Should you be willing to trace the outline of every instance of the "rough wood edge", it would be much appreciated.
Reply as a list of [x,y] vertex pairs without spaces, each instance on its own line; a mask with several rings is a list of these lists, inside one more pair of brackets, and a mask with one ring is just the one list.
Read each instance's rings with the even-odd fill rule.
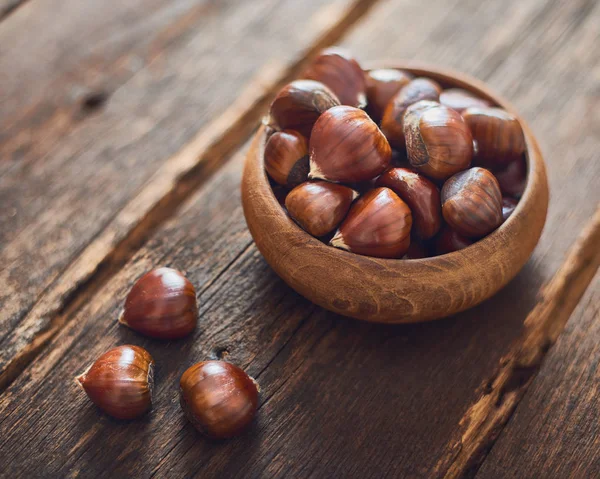
[[563,263],[554,276],[540,291],[540,298],[525,320],[523,332],[500,361],[496,372],[483,384],[481,396],[467,411],[460,422],[460,437],[448,445],[445,453],[435,466],[435,477],[454,478],[474,477],[517,407],[540,368],[550,348],[554,345],[570,317],[595,275],[600,263],[600,205],[569,251]]
[[[379,0],[357,0],[346,8],[333,10],[329,5],[319,20],[327,23],[322,27],[323,33],[301,53],[299,58],[286,66],[275,64],[267,65],[248,85],[244,92],[226,112],[200,132],[159,170],[141,191],[80,254],[45,291],[13,334],[23,338],[22,345],[16,354],[4,365],[0,365],[0,395],[37,356],[65,324],[72,320],[78,310],[94,296],[145,243],[148,238],[177,211],[181,204],[200,188],[251,135],[277,90],[290,81],[324,48],[338,42]],[[120,235],[124,225],[127,229],[126,235]]]

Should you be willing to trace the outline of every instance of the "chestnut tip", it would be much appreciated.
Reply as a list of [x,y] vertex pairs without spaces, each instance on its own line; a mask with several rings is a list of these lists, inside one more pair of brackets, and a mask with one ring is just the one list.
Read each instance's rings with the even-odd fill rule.
[[330,241],[329,244],[334,247],[348,251],[350,250],[348,246],[344,241],[343,236],[340,231],[339,228],[333,237]]

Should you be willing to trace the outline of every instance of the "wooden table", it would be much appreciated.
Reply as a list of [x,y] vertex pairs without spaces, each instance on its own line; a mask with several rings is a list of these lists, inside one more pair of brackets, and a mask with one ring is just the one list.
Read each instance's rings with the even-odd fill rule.
[[[0,477],[329,477],[600,478],[600,320],[600,278],[594,275],[600,262],[600,29],[600,3],[593,0],[389,0],[127,0],[0,0]],[[239,198],[239,183],[246,144],[278,87],[293,78],[321,47],[337,43],[351,48],[363,63],[383,64],[386,59],[418,59],[465,71],[485,81],[519,107],[537,135],[547,161],[552,198],[545,232],[532,258],[519,276],[493,299],[457,317],[426,324],[393,327],[367,324],[326,313],[293,292],[271,271],[257,251],[246,228]],[[262,385],[259,416],[249,432],[229,442],[211,443],[201,438],[183,417],[177,401],[179,376],[191,363],[217,356],[239,364]],[[165,343],[143,338],[115,322],[127,291],[142,273],[160,264],[182,269],[197,287],[202,321],[193,338]],[[73,378],[106,349],[127,342],[147,347],[158,363],[154,411],[137,421],[119,422],[100,413],[75,386]]]

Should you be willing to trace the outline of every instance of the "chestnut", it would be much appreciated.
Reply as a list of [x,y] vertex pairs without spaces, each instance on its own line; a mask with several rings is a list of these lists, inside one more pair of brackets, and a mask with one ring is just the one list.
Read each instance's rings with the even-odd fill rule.
[[265,168],[270,177],[279,184],[287,187],[292,188],[306,181],[308,177],[309,168],[308,143],[305,137],[298,132],[291,130],[285,130],[273,133],[269,138],[265,147]]
[[150,409],[152,404],[153,375],[154,361],[148,352],[139,346],[123,345],[112,349],[102,355],[85,371],[79,376],[75,378],[77,384],[81,386],[92,402],[111,416],[120,419],[132,419],[142,415]]
[[492,173],[485,169],[479,167],[475,167],[456,174],[446,181],[442,189],[442,214],[447,223],[460,234],[469,237],[482,237],[497,228],[503,222],[502,211],[502,197],[499,185]]
[[410,105],[422,100],[426,100],[437,101],[442,88],[438,83],[431,79],[419,77],[413,80],[403,87],[389,102],[385,109],[381,123],[381,127],[382,131],[390,143],[392,147],[401,150],[405,150],[405,136],[403,126],[405,112]]
[[409,207],[412,213],[413,223],[413,232],[422,239],[430,239],[439,231],[442,221],[440,198],[440,194],[436,185],[422,175],[412,170],[405,168],[390,168],[379,177],[375,186],[386,187],[392,189]]
[[405,254],[410,244],[410,232],[412,224],[412,216],[409,207],[389,188],[380,187],[371,190],[357,200],[351,208],[347,216],[330,242],[332,246],[350,251],[357,254],[383,258],[400,258]]
[[503,220],[506,221],[512,214],[516,208],[519,202],[515,199],[510,197],[503,197],[502,200],[502,212]]
[[399,90],[410,82],[413,78],[412,74],[396,69],[375,69],[365,73],[367,98],[367,110],[375,122],[380,122],[386,107],[392,98]]
[[272,102],[268,118],[266,122],[269,126],[277,130],[294,130],[309,138],[314,124],[319,116],[325,111],[332,107],[340,104],[339,100],[331,90],[322,83],[310,80],[296,80],[283,87]]
[[487,107],[491,105],[489,101],[478,97],[466,90],[459,88],[452,88],[441,91],[439,98],[439,102],[444,105],[460,113],[470,107]]
[[499,108],[485,107],[470,107],[465,110],[462,115],[470,129],[474,140],[477,144],[477,154],[475,158],[475,164],[481,166],[495,169],[506,165],[521,158],[526,148],[525,140],[522,128],[517,118],[513,115]]
[[435,239],[435,250],[437,255],[441,255],[446,254],[463,249],[473,244],[473,240],[461,235],[456,231],[446,225],[442,229],[441,231]]
[[337,47],[332,47],[323,50],[304,72],[303,78],[317,81],[326,85],[337,97],[342,104],[358,108],[363,108],[366,104],[366,84],[363,71],[359,64],[347,50]]
[[314,126],[309,143],[310,167],[309,179],[322,179],[333,182],[352,183],[358,183],[375,177],[383,172],[388,166],[391,160],[391,149],[386,139],[377,126],[363,110],[347,106],[337,106],[328,110],[320,116]]
[[503,195],[520,198],[525,190],[527,177],[527,166],[524,158],[520,158],[509,163],[504,169],[495,171],[494,174],[500,186]]
[[350,188],[342,185],[321,181],[310,181],[302,184],[293,189],[287,196],[285,204],[290,216],[306,231],[313,236],[318,237],[326,235],[336,229],[345,217],[358,193]]
[[404,132],[406,139],[406,147],[408,158],[412,166],[425,175],[435,180],[444,180],[452,175],[469,167],[473,153],[473,140],[468,126],[457,112],[436,102],[428,101],[421,101],[408,106],[404,118]]
[[257,413],[259,388],[257,383],[240,368],[228,362],[216,360],[197,363],[186,370],[180,379],[180,404],[187,418],[199,432],[213,439],[224,439],[239,435],[251,422]]
[[127,296],[123,310],[119,318],[119,322],[140,333],[150,337],[161,339],[175,339],[183,337],[189,334],[195,329],[198,318],[198,311],[194,286],[181,272],[171,268],[161,267],[147,273],[138,279]]

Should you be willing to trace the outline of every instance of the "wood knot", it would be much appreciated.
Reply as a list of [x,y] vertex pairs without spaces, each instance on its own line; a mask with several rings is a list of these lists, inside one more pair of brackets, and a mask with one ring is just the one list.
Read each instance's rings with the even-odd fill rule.
[[90,93],[84,96],[81,102],[81,109],[85,112],[92,112],[97,110],[103,107],[107,101],[109,97],[108,93],[102,91]]

